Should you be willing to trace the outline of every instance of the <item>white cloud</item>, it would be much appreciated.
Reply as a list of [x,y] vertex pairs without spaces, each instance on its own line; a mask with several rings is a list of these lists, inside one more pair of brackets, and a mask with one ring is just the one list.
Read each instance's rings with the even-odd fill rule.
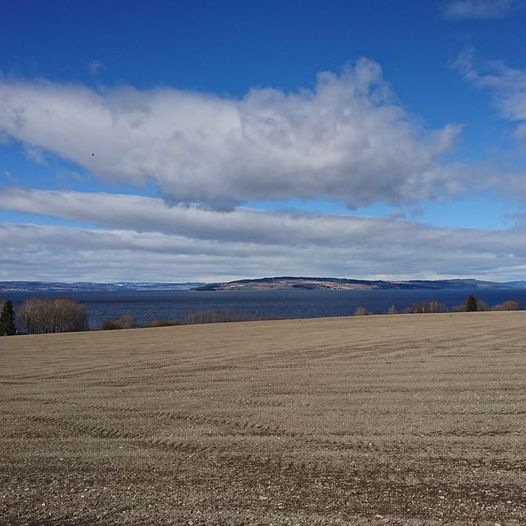
[[477,88],[487,90],[493,98],[495,106],[503,118],[515,124],[515,129],[512,135],[518,146],[518,151],[507,153],[513,162],[507,165],[505,159],[499,167],[493,167],[493,174],[487,173],[485,180],[486,184],[500,189],[507,196],[518,200],[523,205],[523,197],[526,193],[526,171],[524,167],[524,154],[526,150],[526,71],[510,67],[501,62],[495,61],[483,63],[479,68],[476,64],[474,49],[469,48],[460,55],[455,64],[456,68],[464,78]]
[[13,188],[2,188],[2,208],[26,213],[50,216],[100,227],[180,236],[190,239],[270,245],[338,247],[369,244],[373,236],[375,242],[385,243],[392,238],[393,231],[397,230],[399,239],[405,235],[421,243],[432,242],[446,232],[425,227],[420,234],[414,223],[401,220],[395,221],[369,217],[275,213],[242,208],[229,212],[212,211],[194,207],[181,206],[167,206],[162,200],[139,196],[93,193],[29,190]]
[[27,157],[35,163],[43,166],[47,166],[47,162],[43,153],[40,149],[27,145],[25,147],[25,153]]
[[75,162],[103,179],[138,185],[155,180],[162,194],[170,202],[199,203],[220,209],[255,200],[279,200],[294,197],[312,199],[323,197],[342,200],[352,207],[379,201],[398,203],[427,199],[458,189],[458,173],[441,163],[441,155],[451,148],[460,130],[459,125],[449,124],[438,130],[427,130],[397,102],[383,78],[380,67],[373,61],[362,59],[339,74],[319,73],[314,89],[287,93],[272,89],[253,89],[241,100],[169,89],[138,91],[132,88],[119,88],[93,91],[81,86],[41,82],[0,81],[0,134]]
[[379,276],[396,279],[463,276],[502,279],[518,278],[526,267],[526,228],[520,227],[497,231],[469,229],[436,228],[412,221],[364,217],[296,215],[241,209],[230,212],[219,212],[181,206],[170,208],[159,200],[137,196],[67,192],[29,191],[3,188],[1,206],[13,210],[93,224],[87,228],[35,225],[0,224],[0,279],[108,280],[153,281],[218,280],[269,275],[317,275],[374,278]]
[[14,175],[8,170],[6,170],[3,175],[5,176],[3,177],[7,180],[9,184],[13,184],[13,185],[18,183],[18,178]]
[[460,54],[455,64],[456,69],[462,74],[464,78],[477,87],[489,90],[494,98],[502,116],[512,121],[526,121],[526,71],[509,67],[501,62],[493,61],[483,64],[482,71],[475,66],[475,52],[473,48],[469,48]]
[[482,20],[503,18],[513,13],[521,7],[521,3],[517,0],[453,0],[443,3],[443,13],[446,18],[453,19],[475,19]]
[[[476,64],[474,48],[468,48],[458,58],[455,64],[456,68],[465,79],[477,88],[487,90],[493,99],[495,106],[502,117],[515,125],[515,129],[512,136],[518,146],[518,150],[514,152],[508,152],[508,157],[514,161],[522,159],[526,150],[526,71],[510,67],[501,62],[496,61],[486,62],[480,65]],[[499,188],[506,194],[522,201],[526,191],[526,171],[523,167],[525,162],[512,164],[507,166],[505,159],[500,165],[500,171],[496,166],[493,170],[494,174],[485,178],[486,183]]]

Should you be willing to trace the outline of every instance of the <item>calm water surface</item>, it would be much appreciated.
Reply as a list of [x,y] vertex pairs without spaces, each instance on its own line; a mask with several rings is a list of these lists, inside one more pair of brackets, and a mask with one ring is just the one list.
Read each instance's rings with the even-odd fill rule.
[[[132,314],[141,326],[154,319],[180,319],[190,314],[205,310],[245,313],[260,317],[283,318],[299,318],[341,316],[351,315],[358,306],[363,306],[375,313],[385,312],[392,305],[401,310],[419,301],[439,300],[450,307],[463,303],[468,294],[472,293],[491,306],[509,299],[517,300],[526,308],[526,290],[484,290],[379,290],[335,291],[311,290],[264,291],[238,291],[232,292],[206,291],[136,291],[67,293],[67,297],[76,299],[86,306],[91,328],[99,328],[104,320],[117,318],[123,314]],[[31,294],[23,293],[9,294],[16,307],[28,297],[49,297],[58,295],[50,293]]]

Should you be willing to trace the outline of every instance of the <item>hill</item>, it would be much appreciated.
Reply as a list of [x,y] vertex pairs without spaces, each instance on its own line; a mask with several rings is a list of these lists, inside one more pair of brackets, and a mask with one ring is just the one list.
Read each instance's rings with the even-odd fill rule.
[[444,289],[464,289],[469,290],[497,288],[526,288],[526,282],[500,282],[482,281],[474,279],[426,280],[393,281],[375,280],[362,280],[342,278],[308,277],[299,277],[286,276],[282,277],[270,277],[255,279],[247,279],[221,283],[214,283],[196,287],[192,290],[202,291],[275,290],[301,289],[306,290],[357,290],[380,289],[427,289],[431,290]]
[[188,290],[203,285],[203,283],[196,282],[182,283],[132,282],[101,283],[91,282],[75,282],[71,283],[57,282],[27,281],[0,281],[0,294],[12,292],[48,292],[57,293],[80,292],[106,292],[129,291],[155,291]]

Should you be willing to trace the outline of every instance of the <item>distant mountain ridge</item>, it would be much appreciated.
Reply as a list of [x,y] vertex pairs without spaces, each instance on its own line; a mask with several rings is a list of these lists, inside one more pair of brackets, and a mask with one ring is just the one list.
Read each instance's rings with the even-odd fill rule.
[[85,282],[66,283],[58,282],[26,281],[0,281],[0,294],[4,294],[10,292],[48,292],[57,293],[80,292],[107,292],[130,291],[155,291],[188,290],[204,285],[202,282],[172,283],[140,282],[125,282],[107,283]]
[[283,276],[252,279],[245,279],[222,283],[209,284],[197,287],[193,290],[202,291],[269,290],[288,290],[292,289],[313,290],[358,290],[381,289],[409,289],[414,290],[421,289],[426,290],[449,289],[492,289],[507,288],[511,289],[526,288],[526,281],[496,282],[471,279],[429,280],[390,281],[382,280],[362,280],[343,278],[304,277]]
[[495,282],[472,279],[426,280],[391,281],[383,280],[364,280],[344,278],[281,276],[252,279],[247,279],[218,283],[187,282],[181,283],[134,282],[99,283],[95,282],[77,282],[73,283],[32,281],[0,281],[0,295],[5,295],[9,293],[43,293],[62,294],[84,292],[154,291],[172,291],[183,290],[206,291],[225,291],[250,290],[254,291],[277,290],[349,290],[394,289],[423,290],[458,289],[472,290],[483,289],[526,289],[526,281]]

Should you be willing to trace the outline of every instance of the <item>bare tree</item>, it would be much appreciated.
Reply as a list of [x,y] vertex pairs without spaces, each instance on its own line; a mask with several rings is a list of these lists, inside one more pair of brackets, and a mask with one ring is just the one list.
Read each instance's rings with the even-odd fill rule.
[[408,313],[439,313],[446,312],[447,310],[446,306],[442,303],[433,299],[432,301],[415,303],[410,307],[407,310]]
[[19,309],[19,322],[26,332],[30,333],[48,333],[63,332],[82,331],[88,329],[87,316],[85,307],[78,302],[67,298],[55,298],[51,299],[33,298],[25,301]]
[[41,316],[43,312],[43,307],[41,304],[43,300],[37,298],[33,298],[25,301],[20,308],[18,312],[19,323],[27,333],[31,333],[42,332],[38,330],[42,327]]
[[442,313],[447,311],[446,305],[441,302],[434,300],[429,302],[428,301],[427,307],[428,305],[428,312],[433,313]]
[[490,310],[490,309],[487,303],[482,300],[478,299],[477,302],[477,311],[481,312]]
[[78,302],[67,298],[57,298],[53,300],[51,310],[53,322],[53,332],[68,332],[85,330],[88,328],[87,323],[87,317],[85,307]]
[[408,307],[404,309],[404,313],[412,314],[417,313],[424,313],[425,311],[425,304],[421,302],[417,303],[415,303]]

